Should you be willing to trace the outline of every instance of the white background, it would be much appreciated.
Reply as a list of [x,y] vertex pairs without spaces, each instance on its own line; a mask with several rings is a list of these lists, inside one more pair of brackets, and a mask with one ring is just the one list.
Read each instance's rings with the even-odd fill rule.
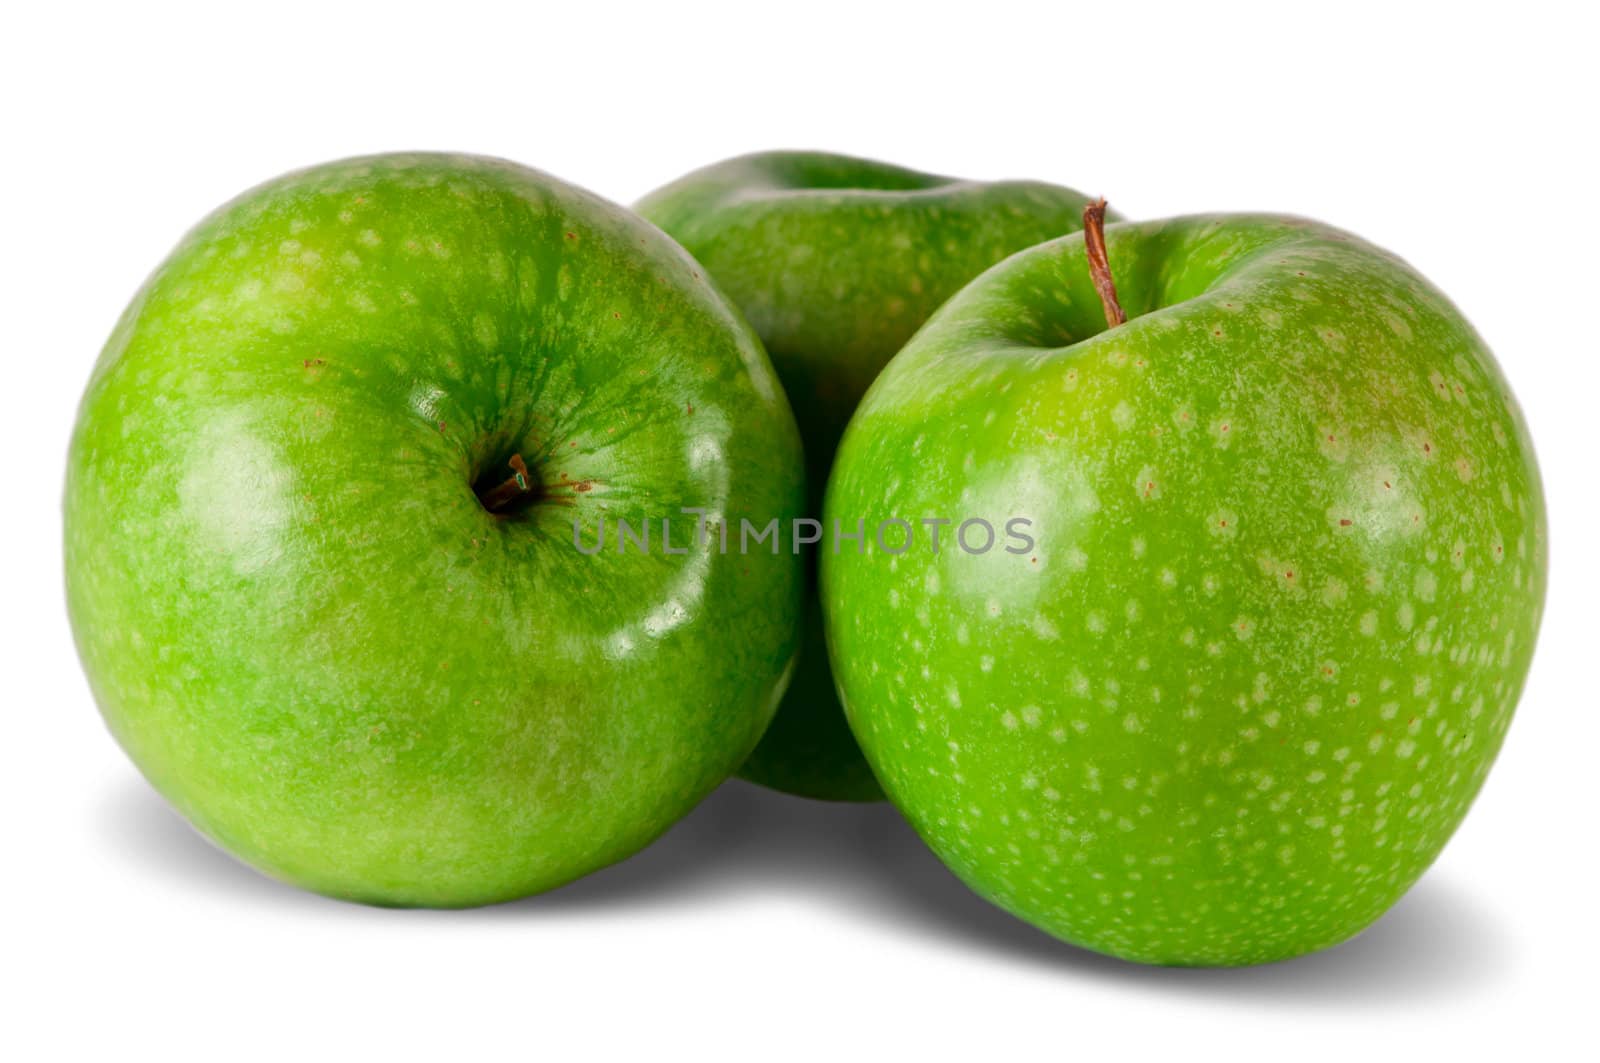
[[[0,296],[3,308],[5,518],[0,524],[5,875],[0,878],[0,1057],[97,1058],[504,1058],[513,1056],[815,1058],[1318,1058],[1503,1055],[1570,1038],[1568,1056],[1594,1050],[1596,666],[1600,426],[1595,31],[1585,4],[1437,5],[1292,4],[916,4],[896,13],[857,2],[603,10],[594,5],[344,4],[279,1],[246,5],[17,5],[1,18]],[[1500,761],[1470,818],[1422,883],[1365,936],[1325,954],[1254,971],[1140,969],[1059,945],[964,893],[885,807],[826,807],[731,783],[650,851],[556,894],[486,911],[443,913],[369,910],[309,896],[260,877],[204,844],[151,793],[103,730],[74,657],[60,595],[59,483],[76,398],[117,312],[178,236],[213,205],[284,169],[363,151],[437,147],[504,154],[626,202],[693,166],[764,147],[826,147],[969,177],[1040,177],[1104,195],[1132,218],[1221,209],[1286,210],[1335,222],[1401,253],[1455,298],[1496,351],[1524,404],[1542,460],[1553,531],[1549,608],[1533,674]]]

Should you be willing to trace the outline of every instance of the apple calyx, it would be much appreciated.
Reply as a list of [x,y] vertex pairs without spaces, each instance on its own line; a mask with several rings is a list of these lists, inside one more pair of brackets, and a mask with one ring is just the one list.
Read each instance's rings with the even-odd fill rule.
[[513,475],[495,487],[479,495],[483,508],[491,514],[504,515],[520,501],[524,501],[535,492],[535,484],[521,455],[513,454],[506,463],[513,471]]
[[1086,250],[1092,281],[1101,301],[1109,329],[1127,322],[1127,317],[1118,300],[1114,279],[1110,269],[1104,235],[1104,224],[1107,202],[1103,196],[1085,205],[1083,213],[1083,228]]

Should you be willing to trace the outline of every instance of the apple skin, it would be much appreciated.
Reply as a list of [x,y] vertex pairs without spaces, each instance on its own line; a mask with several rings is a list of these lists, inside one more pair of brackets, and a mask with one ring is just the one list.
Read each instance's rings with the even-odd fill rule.
[[[767,152],[727,160],[688,174],[645,197],[635,208],[690,250],[742,310],[765,344],[796,414],[806,451],[810,516],[818,516],[835,449],[855,406],[880,370],[936,308],[980,272],[1016,251],[1079,229],[1086,196],[1067,188],[1034,181],[977,182],[924,173],[876,161],[820,152]],[[741,770],[743,777],[780,790],[820,799],[868,801],[884,797],[844,720],[826,655],[819,602],[813,589],[807,594],[800,656],[795,676],[770,730]]]
[[[290,174],[251,191],[205,219],[154,273],[120,320],[91,377],[71,445],[65,495],[66,577],[72,626],[95,697],[115,736],[156,788],[214,841],[265,872],[327,895],[386,905],[471,906],[546,890],[634,853],[737,768],[768,724],[796,649],[803,564],[791,555],[614,552],[615,533],[596,557],[573,549],[573,520],[591,548],[601,520],[679,518],[682,505],[716,514],[793,516],[804,501],[798,432],[757,338],[686,253],[626,210],[535,170],[476,156],[414,154],[352,159]],[[474,489],[508,478],[510,454],[522,454],[541,487],[536,501],[504,517],[486,511]],[[693,544],[692,516],[672,529],[676,549]]]
[[1289,217],[1217,216],[1108,226],[1109,260],[1130,322],[1109,332],[1090,280],[1081,233],[1020,253],[984,274],[945,305],[874,383],[843,440],[826,501],[827,523],[934,517],[1032,520],[1033,551],[931,552],[925,536],[897,558],[876,547],[821,556],[829,647],[851,725],[889,796],[954,873],[992,902],[1063,940],[1134,961],[1172,965],[1241,965],[1294,957],[1350,938],[1391,906],[1435,858],[1477,794],[1505,734],[1529,666],[1544,600],[1547,526],[1538,473],[1525,423],[1490,351],[1448,300],[1402,261],[1343,232]]

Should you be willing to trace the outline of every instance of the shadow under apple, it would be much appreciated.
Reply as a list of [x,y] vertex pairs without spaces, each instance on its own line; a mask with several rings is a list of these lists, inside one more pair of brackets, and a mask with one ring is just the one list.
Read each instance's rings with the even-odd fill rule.
[[[1327,1005],[1401,1005],[1457,993],[1508,968],[1510,947],[1501,928],[1457,886],[1430,873],[1371,929],[1335,949],[1266,967],[1200,970],[1142,967],[1063,944],[979,899],[938,862],[890,805],[809,802],[733,779],[644,852],[551,893],[504,905],[461,913],[362,909],[393,918],[529,919],[568,916],[627,908],[715,904],[733,894],[801,894],[909,933],[939,937],[956,946],[1062,974],[1108,979],[1165,991]],[[107,795],[95,824],[103,842],[126,860],[183,880],[183,888],[214,889],[261,903],[318,906],[338,904],[265,877],[231,858],[192,829],[142,781],[130,778]]]

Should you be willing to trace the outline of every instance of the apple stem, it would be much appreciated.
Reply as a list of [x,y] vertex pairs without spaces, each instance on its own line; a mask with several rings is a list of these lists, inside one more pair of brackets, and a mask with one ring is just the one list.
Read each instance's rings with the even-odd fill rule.
[[1107,201],[1102,197],[1085,205],[1083,213],[1083,228],[1088,262],[1092,281],[1101,301],[1109,329],[1127,322],[1127,317],[1118,300],[1115,283],[1109,264],[1104,234],[1104,223]]
[[520,454],[513,454],[507,462],[513,472],[512,476],[480,497],[483,506],[489,513],[499,513],[505,510],[511,503],[534,490],[533,482],[523,458]]

